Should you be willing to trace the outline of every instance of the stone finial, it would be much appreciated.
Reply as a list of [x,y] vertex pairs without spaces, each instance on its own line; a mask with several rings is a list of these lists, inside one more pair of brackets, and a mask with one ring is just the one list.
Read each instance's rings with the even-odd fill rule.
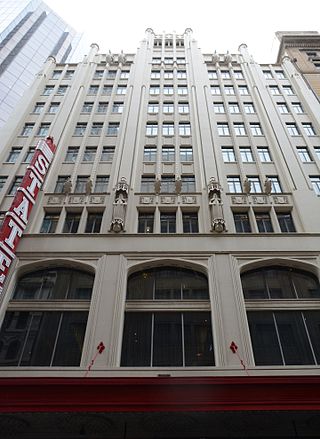
[[232,62],[232,56],[229,52],[228,50],[224,57],[225,64],[226,63],[228,64]]
[[106,56],[106,63],[109,64],[113,63],[114,59],[114,57],[109,49],[109,52]]
[[125,64],[127,60],[126,56],[123,52],[122,50],[121,52],[118,56],[118,60],[119,64],[122,63],[120,64]]
[[217,64],[215,63],[219,63],[220,58],[216,51],[215,51],[212,56],[212,63]]

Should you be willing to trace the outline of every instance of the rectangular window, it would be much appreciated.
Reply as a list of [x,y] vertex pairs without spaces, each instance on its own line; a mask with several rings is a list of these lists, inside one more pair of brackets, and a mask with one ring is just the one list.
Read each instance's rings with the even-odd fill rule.
[[141,186],[140,191],[143,193],[154,193],[155,191],[155,177],[153,176],[142,176],[141,179]]
[[119,113],[119,114],[123,113],[124,103],[122,102],[114,102],[112,108],[112,113]]
[[148,105],[148,113],[153,114],[157,114],[159,111],[159,103],[157,102],[149,102]]
[[166,86],[166,84],[163,88],[163,94],[166,95],[173,95],[174,91],[174,90],[173,86]]
[[40,231],[40,233],[51,234],[51,233],[55,233],[59,219],[60,215],[60,212],[47,212],[44,217]]
[[235,229],[237,233],[251,233],[251,228],[248,214],[247,212],[244,212],[240,213],[233,213],[234,221],[235,225]]
[[160,215],[160,229],[161,233],[176,233],[176,214],[175,212],[169,213],[161,212]]
[[156,123],[147,123],[146,128],[146,136],[156,136],[158,133],[158,124]]
[[94,74],[94,79],[101,79],[103,76],[104,70],[96,70]]
[[109,70],[106,75],[107,79],[115,79],[116,77],[116,70]]
[[186,193],[192,193],[196,191],[195,182],[195,176],[182,176],[181,179],[182,185],[181,192]]
[[97,108],[97,113],[104,114],[107,112],[108,106],[108,102],[99,102]]
[[239,176],[227,176],[228,189],[230,193],[242,193],[242,188],[240,178]]
[[290,212],[286,213],[282,212],[277,212],[277,217],[281,231],[281,232],[286,233],[296,232],[296,231],[292,217],[292,216]]
[[35,149],[35,147],[30,147],[24,159],[25,164],[26,163],[30,163],[32,159]]
[[270,216],[268,212],[255,212],[255,216],[258,229],[259,233],[269,233],[273,232],[273,229],[271,220]]
[[98,85],[92,85],[89,87],[88,94],[89,95],[97,95],[99,87]]
[[157,154],[157,150],[156,146],[145,146],[144,149],[143,161],[146,162],[156,162]]
[[298,102],[292,102],[292,106],[296,114],[300,114],[304,113],[304,111],[302,105]]
[[221,78],[226,79],[230,79],[230,75],[229,71],[222,70],[221,73]]
[[252,151],[250,147],[241,147],[240,150],[240,154],[242,162],[254,162],[254,157],[253,159]]
[[56,94],[59,95],[65,95],[66,91],[67,93],[68,86],[62,85],[60,86],[59,86]]
[[249,95],[248,87],[246,86],[240,86],[239,84],[238,88],[239,94],[242,95]]
[[233,95],[235,94],[234,89],[234,87],[232,86],[224,86],[224,90],[226,95]]
[[50,96],[52,93],[54,89],[54,86],[45,86],[44,90],[43,91],[42,95],[46,96]]
[[232,114],[238,114],[240,113],[240,109],[238,103],[234,102],[229,102],[228,105],[229,113]]
[[12,184],[9,190],[8,195],[12,195],[13,196],[15,195],[18,188],[21,185],[23,178],[22,176],[16,176],[15,179]]
[[34,110],[33,108],[33,113],[38,114],[40,114],[42,111],[44,107],[44,103],[40,103],[38,101],[35,105]]
[[208,74],[209,79],[215,79],[219,78],[217,76],[217,72],[214,70],[210,70],[209,69]]
[[56,114],[58,112],[60,105],[60,103],[58,102],[52,102],[49,107],[48,109],[48,113],[51,114]]
[[309,153],[307,148],[305,147],[298,147],[297,150],[300,160],[305,163],[307,162],[311,162],[312,161]]
[[67,212],[67,213],[63,229],[63,233],[77,233],[80,221],[81,215],[81,213]]
[[0,176],[0,191],[1,191],[5,184],[8,177],[6,176]]
[[255,113],[255,109],[253,103],[249,102],[244,102],[244,109],[246,114],[253,114]]
[[102,95],[109,96],[110,96],[112,92],[112,88],[114,87],[108,85],[104,85],[102,91]]
[[89,179],[89,176],[78,176],[76,181],[75,190],[74,188],[74,193],[86,193],[86,189],[87,183]]
[[95,158],[97,150],[97,147],[93,146],[94,147],[88,146],[85,149],[82,162],[93,162]]
[[23,128],[22,133],[21,131],[21,136],[29,136],[31,134],[34,127],[34,123],[26,123]]
[[180,146],[180,161],[183,162],[192,162],[193,160],[193,151],[191,146]]
[[238,136],[244,136],[246,135],[246,131],[245,128],[244,123],[234,123],[234,127],[235,135]]
[[260,123],[250,123],[250,127],[252,135],[255,136],[262,136],[263,134],[262,129]]
[[12,357],[4,360],[4,355],[1,351],[1,366],[16,366],[27,367],[40,366],[45,367],[57,366],[61,367],[80,366],[83,341],[85,335],[88,312],[78,311],[39,311],[10,311],[6,313],[0,336],[1,340],[7,340],[11,339],[14,333],[14,351]]
[[187,78],[187,74],[185,70],[177,70],[177,79],[185,79]]
[[138,233],[153,233],[154,223],[154,214],[153,212],[147,213],[143,212],[139,212],[138,221]]
[[221,102],[214,102],[213,104],[214,112],[217,113],[225,113],[225,111],[224,104]]
[[174,124],[172,123],[163,123],[162,128],[162,135],[165,136],[173,136],[174,134]]
[[298,136],[300,134],[298,130],[297,125],[294,123],[286,123],[287,128],[288,132],[291,136]]
[[23,148],[13,147],[10,152],[8,157],[7,158],[6,163],[16,163],[17,160]]
[[263,70],[263,72],[265,79],[273,79],[273,78],[272,74],[270,70]]
[[73,76],[75,72],[74,70],[67,70],[64,76],[64,79],[72,79]]
[[218,86],[211,86],[210,88],[212,96],[213,95],[221,95],[220,87]]
[[187,86],[179,85],[177,90],[178,94],[178,95],[183,96],[187,95],[188,93],[188,91]]
[[319,160],[320,160],[320,147],[314,147],[314,150],[316,155]]
[[174,146],[172,146],[164,145],[162,148],[162,161],[165,162],[174,162],[175,160],[175,150]]
[[198,213],[196,212],[183,212],[182,214],[183,228],[183,233],[197,233],[199,232],[198,219]]
[[236,79],[242,79],[244,78],[243,75],[242,71],[235,70],[234,73],[235,80]]
[[164,102],[163,105],[163,113],[168,114],[173,114],[174,112],[174,103],[172,102]]
[[64,188],[65,184],[70,178],[70,176],[58,176],[56,184],[54,191],[54,193],[62,193],[64,192]]
[[153,71],[155,70],[151,71],[151,79],[160,79],[160,71]]
[[311,184],[312,182],[313,189],[318,196],[320,195],[320,177],[318,176],[310,176]]
[[84,104],[83,104],[81,112],[84,113],[91,113],[91,112],[93,108],[93,102],[84,102]]
[[277,105],[278,110],[280,114],[287,114],[289,113],[288,108],[286,104],[287,103],[282,102],[278,102]]
[[118,86],[116,92],[116,94],[121,95],[125,95],[127,91],[127,87],[125,86]]
[[311,123],[302,123],[303,128],[306,135],[309,136],[315,136],[316,134],[314,129]]
[[222,154],[223,160],[225,163],[232,162],[236,162],[234,151],[235,150],[231,147],[222,147],[221,150],[222,150]]
[[186,123],[181,122],[180,124],[179,122],[179,135],[182,136],[190,136],[191,134],[191,128],[190,123],[184,122]]
[[277,176],[265,176],[270,180],[271,184],[271,193],[282,193],[282,190],[279,179]]
[[279,86],[271,86],[269,87],[271,95],[276,96],[276,95],[280,95],[280,91],[278,87]]
[[169,70],[171,71],[165,70],[164,73],[164,79],[173,79],[173,71]]
[[120,123],[116,122],[111,122],[108,124],[107,131],[107,135],[116,136],[118,135],[120,126]]
[[178,105],[178,110],[179,114],[188,114],[190,110],[189,109],[189,103],[187,102],[179,102]]
[[74,136],[83,136],[85,133],[87,125],[87,123],[77,123],[76,127],[75,128]]
[[51,79],[59,79],[62,73],[62,71],[60,70],[54,70],[52,73]]
[[160,86],[158,85],[151,85],[150,87],[149,94],[152,95],[158,95],[160,92]]
[[221,136],[229,136],[230,134],[228,123],[218,123],[217,126],[218,130],[218,134]]
[[92,125],[90,133],[90,135],[95,136],[100,136],[102,132],[103,124],[102,122],[93,122]]
[[68,147],[67,154],[66,152],[65,162],[75,163],[76,160],[79,152],[79,147],[75,147],[71,146],[72,147]]
[[275,71],[275,72],[278,79],[285,79],[285,76],[283,71],[280,71],[279,70]]
[[247,178],[250,183],[250,192],[253,193],[261,193],[262,191],[260,180],[258,176],[248,176]]
[[103,215],[103,212],[91,212],[89,213],[88,213],[86,225],[85,229],[85,233],[98,233],[100,232]]
[[47,136],[49,132],[50,127],[50,123],[42,123],[39,128],[37,134],[37,136]]
[[258,147],[257,149],[259,157],[261,162],[270,162],[272,161],[268,147]]
[[175,177],[173,176],[162,176],[161,181],[161,193],[174,193],[175,191]]
[[283,90],[286,95],[294,95],[294,94],[293,90],[291,86],[283,86]]
[[94,193],[106,193],[108,189],[109,180],[109,176],[103,175],[104,176],[99,175],[96,178],[94,189]]
[[115,147],[113,146],[103,146],[102,153],[101,151],[101,156],[100,160],[104,162],[112,162],[115,150]]

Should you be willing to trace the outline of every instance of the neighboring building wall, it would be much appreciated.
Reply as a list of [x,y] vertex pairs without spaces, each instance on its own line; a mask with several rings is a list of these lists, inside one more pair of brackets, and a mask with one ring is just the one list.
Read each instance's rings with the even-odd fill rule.
[[[3,298],[1,313],[28,311],[89,312],[80,365],[71,369],[43,367],[43,369],[2,367],[2,374],[8,376],[82,376],[95,353],[98,342],[103,341],[107,349],[97,357],[91,376],[156,376],[167,371],[172,375],[241,375],[245,373],[237,356],[228,348],[233,340],[237,343],[240,355],[251,375],[297,375],[314,374],[317,367],[315,363],[284,366],[256,365],[246,312],[308,309],[319,313],[320,302],[316,295],[314,300],[257,301],[244,298],[240,275],[249,270],[273,266],[306,272],[317,278],[319,274],[319,243],[320,148],[319,103],[288,57],[276,65],[258,65],[250,56],[245,45],[240,46],[238,55],[201,54],[189,28],[183,35],[156,35],[149,29],[136,54],[103,55],[94,44],[88,56],[79,64],[60,64],[50,57],[15,115],[15,129],[3,139],[0,176],[2,180],[1,211],[5,214],[12,201],[12,184],[26,171],[28,154],[39,138],[52,134],[57,145],[56,155],[43,190],[33,211]],[[139,312],[152,314],[174,311],[178,315],[191,315],[211,316],[212,325],[214,362],[187,367],[180,366],[120,367],[125,316]],[[91,300],[78,298],[69,303],[52,300],[48,302],[12,299],[14,289],[21,275],[50,267],[63,267],[80,270],[95,275]],[[166,295],[160,302],[153,300],[126,300],[128,280],[133,273],[140,272],[143,279],[160,266],[199,272],[207,278],[209,296],[196,300],[173,300]]]
[[318,97],[320,97],[320,34],[317,32],[277,32],[276,34],[280,42],[280,46],[278,56],[278,63],[283,55],[288,55],[295,63],[298,69],[303,75],[310,86]]
[[[17,105],[26,89],[31,86],[36,75],[49,55],[54,56],[58,62],[66,62],[74,52],[77,47],[82,45],[80,35],[67,25],[63,20],[41,1],[26,1],[12,0],[0,2],[0,15],[2,19],[0,23],[0,127],[4,126],[10,115]],[[83,50],[77,61],[83,57]]]

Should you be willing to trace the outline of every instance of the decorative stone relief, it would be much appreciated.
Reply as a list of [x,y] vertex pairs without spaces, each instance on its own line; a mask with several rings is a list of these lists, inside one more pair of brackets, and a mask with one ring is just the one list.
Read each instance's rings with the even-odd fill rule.
[[180,194],[181,192],[182,186],[182,182],[180,177],[177,177],[175,181],[175,190],[176,194]]
[[72,190],[72,184],[70,176],[65,182],[63,186],[63,193],[66,195],[70,194]]
[[272,184],[270,180],[267,177],[264,182],[264,190],[265,194],[270,195],[271,193],[272,188]]
[[93,195],[89,197],[89,203],[92,204],[103,204],[105,202],[105,198],[106,197],[97,195]]
[[268,198],[265,196],[252,196],[253,203],[256,204],[267,204],[268,202]]
[[287,196],[273,196],[273,202],[276,204],[289,204],[289,200]]
[[247,204],[247,197],[245,196],[231,196],[231,200],[232,204]]
[[140,204],[153,204],[154,202],[154,197],[152,196],[141,196],[140,199]]
[[251,190],[252,182],[247,178],[245,178],[243,182],[243,189],[244,193],[249,194]]
[[49,204],[62,204],[64,197],[65,196],[61,196],[58,195],[54,196],[49,196],[47,202]]
[[175,196],[161,196],[160,199],[160,203],[163,204],[175,204],[176,199]]
[[197,203],[197,199],[196,196],[182,196],[182,204],[195,204]]
[[71,195],[70,197],[69,195],[68,202],[70,204],[84,204],[86,199],[85,195]]

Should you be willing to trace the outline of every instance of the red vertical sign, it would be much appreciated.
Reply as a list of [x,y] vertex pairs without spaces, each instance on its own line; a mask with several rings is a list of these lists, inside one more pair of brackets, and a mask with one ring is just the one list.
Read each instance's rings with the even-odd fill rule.
[[16,250],[23,233],[27,225],[30,214],[39,192],[45,180],[46,175],[53,159],[56,148],[51,137],[47,137],[46,140],[40,140],[37,145],[32,160],[22,181],[21,185],[17,190],[16,194],[10,208],[6,214],[3,224],[0,231],[0,296],[2,294],[4,283],[13,260],[15,257]]

